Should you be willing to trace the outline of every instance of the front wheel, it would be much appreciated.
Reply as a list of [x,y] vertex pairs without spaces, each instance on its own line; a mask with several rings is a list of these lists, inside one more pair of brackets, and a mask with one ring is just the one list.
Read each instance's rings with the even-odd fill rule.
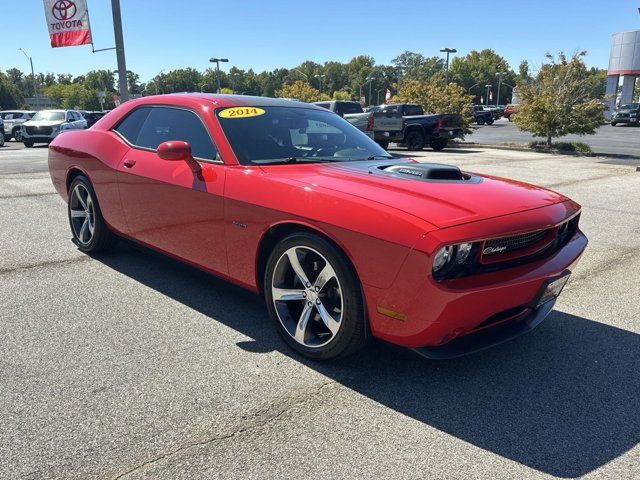
[[484,125],[485,123],[485,119],[482,117],[478,117],[476,121],[477,125]]
[[106,250],[114,245],[116,241],[116,237],[107,227],[102,216],[95,192],[91,184],[87,178],[80,175],[73,180],[69,189],[68,198],[68,216],[74,242],[82,252],[95,253]]
[[430,147],[435,151],[440,151],[444,149],[447,145],[449,140],[445,139],[435,139],[430,142]]
[[611,126],[615,127],[617,124],[616,122],[612,121],[611,124]]
[[420,132],[415,130],[410,132],[406,135],[404,143],[407,145],[407,149],[413,151],[423,150],[425,144],[425,140],[424,135]]
[[492,119],[488,120],[487,121],[487,125],[492,125],[494,122],[494,120]]
[[16,142],[20,142],[22,141],[22,137],[21,130],[20,128],[15,128],[13,131],[13,137]]
[[268,260],[264,282],[264,291],[268,311],[279,333],[288,345],[301,354],[311,359],[324,360],[347,356],[362,347],[365,342],[365,313],[360,284],[354,271],[341,251],[319,236],[308,233],[297,233],[284,238],[273,250]]
[[5,141],[5,137],[4,133],[0,132],[0,147],[4,146]]
[[24,140],[23,143],[26,148],[32,148],[34,146],[34,142],[31,140]]

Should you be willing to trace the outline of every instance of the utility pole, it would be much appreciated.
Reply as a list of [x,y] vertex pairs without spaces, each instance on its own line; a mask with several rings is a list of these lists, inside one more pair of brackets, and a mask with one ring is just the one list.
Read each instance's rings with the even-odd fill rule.
[[118,69],[120,102],[126,102],[129,98],[125,54],[120,5],[120,0],[111,0],[115,42]]
[[500,98],[500,91],[502,80],[502,76],[506,74],[506,72],[500,72],[496,74],[498,77],[498,87],[496,101],[496,106],[500,104],[499,100]]
[[321,74],[318,74],[314,75],[314,77],[319,79],[319,90],[321,94],[322,92],[322,79],[327,75]]
[[229,61],[227,58],[219,58],[212,57],[209,61],[213,63],[216,63],[216,74],[217,88],[217,92],[219,95],[221,88],[221,87],[219,75],[219,63],[221,62],[225,63]]
[[34,97],[37,97],[37,83],[36,78],[34,72],[32,57],[27,54],[22,48],[17,49],[22,52],[29,60],[30,62],[31,72],[32,76],[34,93]]
[[454,48],[445,47],[441,49],[440,48],[440,52],[446,52],[445,74],[445,84],[448,85],[449,81],[448,71],[449,69],[449,56],[451,53],[455,53],[458,51]]

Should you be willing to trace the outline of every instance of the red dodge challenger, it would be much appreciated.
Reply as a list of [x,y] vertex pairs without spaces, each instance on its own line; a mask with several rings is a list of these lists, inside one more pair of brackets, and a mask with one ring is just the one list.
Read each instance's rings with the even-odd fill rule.
[[260,97],[196,94],[170,94],[130,101],[105,116],[88,130],[64,132],[50,144],[49,167],[53,183],[68,205],[68,215],[74,243],[84,252],[97,252],[111,247],[120,236],[132,240],[264,295],[271,318],[282,337],[296,351],[315,360],[341,357],[356,351],[371,336],[406,346],[429,358],[449,358],[490,347],[535,328],[549,312],[588,242],[579,228],[580,205],[560,194],[521,182],[461,171],[456,167],[392,157],[355,127],[330,111],[304,103]]

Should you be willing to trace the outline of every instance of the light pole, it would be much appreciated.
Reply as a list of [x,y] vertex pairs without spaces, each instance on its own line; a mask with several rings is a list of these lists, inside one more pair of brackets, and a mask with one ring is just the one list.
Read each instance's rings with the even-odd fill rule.
[[292,70],[300,74],[305,77],[305,80],[306,78],[307,82],[309,82],[308,75],[301,71],[302,70],[296,69],[294,69]]
[[37,85],[36,78],[34,72],[32,57],[27,54],[22,48],[17,49],[20,51],[29,59],[30,63],[33,82],[34,96],[35,97],[37,97]]
[[121,15],[120,0],[111,0],[114,31],[115,45],[119,78],[119,91],[121,104],[122,103],[126,102],[129,98],[125,55],[123,33]]
[[458,51],[454,48],[445,47],[440,49],[440,52],[446,53],[445,74],[445,84],[448,85],[448,78],[449,60],[449,56],[451,53],[455,53]]
[[485,104],[486,105],[488,106],[489,97],[489,93],[490,89],[492,86],[491,84],[486,84],[485,87],[487,88]]
[[324,74],[318,74],[314,75],[314,77],[319,79],[319,90],[321,94],[322,92],[322,79],[327,76]]
[[219,63],[221,62],[225,63],[229,60],[225,58],[210,58],[209,62],[216,63],[216,72],[217,88],[217,92],[219,95],[221,89],[220,85],[219,70]]
[[498,87],[496,101],[496,106],[499,105],[500,94],[500,90],[503,76],[506,75],[506,72],[500,72],[495,74],[498,76]]

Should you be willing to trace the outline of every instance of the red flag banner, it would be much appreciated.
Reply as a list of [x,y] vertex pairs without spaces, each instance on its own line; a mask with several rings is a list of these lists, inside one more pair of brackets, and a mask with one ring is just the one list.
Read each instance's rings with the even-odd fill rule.
[[83,45],[91,43],[91,35],[86,0],[44,0],[45,14],[51,41],[51,47],[61,47]]

